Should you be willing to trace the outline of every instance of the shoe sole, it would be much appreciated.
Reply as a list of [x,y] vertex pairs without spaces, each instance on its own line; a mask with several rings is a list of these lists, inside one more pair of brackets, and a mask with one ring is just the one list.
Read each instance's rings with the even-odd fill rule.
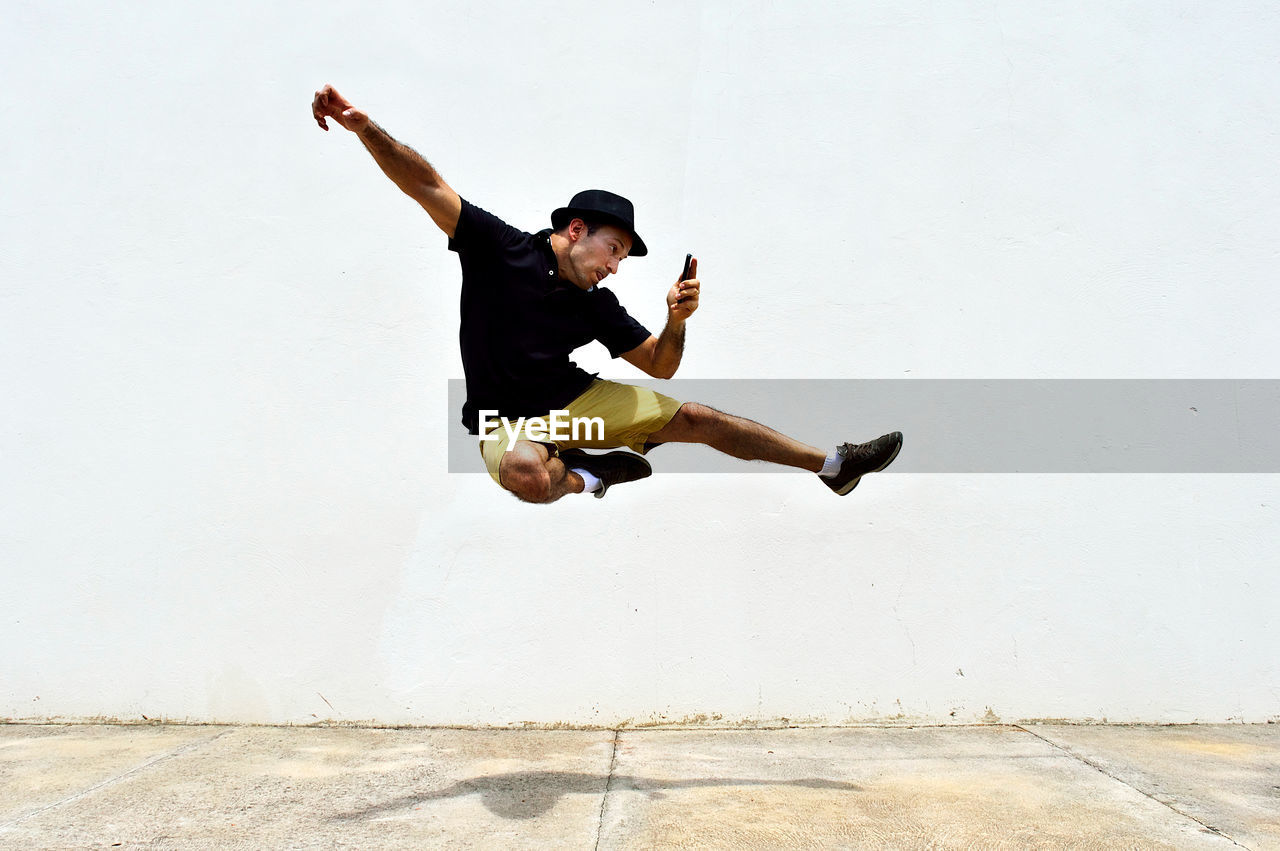
[[[892,454],[883,464],[863,475],[882,471],[890,465],[896,458],[900,452],[903,442],[900,436],[897,445]],[[837,495],[842,496],[846,495],[856,488],[862,477],[860,476],[851,480],[847,485],[836,491]]]

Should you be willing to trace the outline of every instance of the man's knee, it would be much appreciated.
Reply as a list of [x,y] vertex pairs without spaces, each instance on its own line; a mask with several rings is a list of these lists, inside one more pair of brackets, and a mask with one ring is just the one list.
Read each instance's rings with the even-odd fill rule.
[[678,410],[672,421],[680,431],[691,436],[705,436],[716,424],[722,415],[714,409],[702,404],[691,402],[685,402]]
[[500,465],[500,481],[502,486],[525,502],[542,503],[551,501],[552,496],[551,477],[547,467],[546,459],[536,452],[529,451],[523,447],[519,447],[505,454]]
[[668,423],[650,436],[651,441],[657,444],[668,442],[686,442],[703,443],[713,436],[718,425],[724,415],[709,406],[691,402],[686,402],[681,405]]
[[534,503],[549,502],[551,495],[551,485],[550,476],[544,464],[533,462],[525,462],[515,461],[507,465],[505,458],[501,473],[501,485],[522,500]]

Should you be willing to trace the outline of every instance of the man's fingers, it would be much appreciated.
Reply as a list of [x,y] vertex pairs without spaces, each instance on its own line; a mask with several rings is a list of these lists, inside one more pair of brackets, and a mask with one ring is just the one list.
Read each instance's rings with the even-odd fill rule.
[[336,116],[346,110],[352,108],[352,104],[344,98],[330,85],[327,85],[322,91],[324,107],[329,114]]
[[[340,103],[344,107],[349,106],[331,86],[327,86],[316,92],[314,100],[314,105],[318,111],[328,114],[332,114]],[[341,107],[336,110],[341,112]]]
[[326,85],[315,93],[313,101],[313,115],[320,127],[325,130],[329,129],[325,118],[333,118],[340,126],[347,127],[349,122],[361,123],[367,120],[364,114],[355,109],[330,85]]
[[322,129],[327,131],[328,127],[325,118],[324,107],[325,109],[325,95],[324,90],[315,92],[312,105],[314,118]]

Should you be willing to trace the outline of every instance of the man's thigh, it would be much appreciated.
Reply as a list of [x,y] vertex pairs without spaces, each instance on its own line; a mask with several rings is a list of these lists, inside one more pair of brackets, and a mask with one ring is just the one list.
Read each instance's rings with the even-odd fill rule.
[[598,379],[566,407],[572,425],[576,420],[576,433],[566,440],[555,440],[557,449],[578,448],[594,448],[598,449],[626,447],[643,454],[650,436],[664,427],[674,417],[683,402],[645,388]]

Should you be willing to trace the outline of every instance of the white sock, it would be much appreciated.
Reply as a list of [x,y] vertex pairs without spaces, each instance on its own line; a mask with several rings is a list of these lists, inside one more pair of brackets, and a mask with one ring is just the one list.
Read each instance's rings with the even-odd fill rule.
[[841,463],[844,459],[837,453],[834,452],[826,458],[824,465],[819,475],[825,477],[832,477],[840,470]]
[[579,475],[582,479],[584,484],[583,493],[591,493],[599,489],[601,485],[601,480],[589,472],[579,468],[573,468],[569,471]]

